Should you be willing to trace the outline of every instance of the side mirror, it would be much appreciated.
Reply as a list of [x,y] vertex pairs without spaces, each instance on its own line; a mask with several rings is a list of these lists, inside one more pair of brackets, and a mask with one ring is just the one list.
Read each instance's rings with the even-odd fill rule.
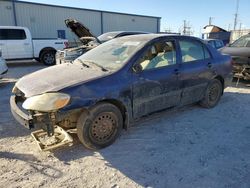
[[139,64],[135,64],[132,68],[132,70],[136,73],[138,73],[142,71],[142,66]]

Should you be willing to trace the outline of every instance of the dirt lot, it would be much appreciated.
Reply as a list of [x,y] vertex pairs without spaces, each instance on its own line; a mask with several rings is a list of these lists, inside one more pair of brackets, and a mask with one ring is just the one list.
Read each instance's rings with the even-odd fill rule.
[[[203,109],[196,105],[183,108],[180,110],[160,113],[139,123],[128,131],[123,131],[122,135],[112,146],[97,152],[86,150],[76,138],[73,147],[66,147],[50,152],[40,152],[30,135],[30,131],[21,126],[12,118],[9,105],[9,99],[14,83],[0,84],[0,183],[0,187],[108,187],[182,187],[219,187],[245,188],[250,187],[250,89],[241,87],[228,87],[218,106],[212,109]],[[45,67],[37,63],[30,63],[26,64],[11,65],[8,75],[9,78],[18,78],[25,74]]]

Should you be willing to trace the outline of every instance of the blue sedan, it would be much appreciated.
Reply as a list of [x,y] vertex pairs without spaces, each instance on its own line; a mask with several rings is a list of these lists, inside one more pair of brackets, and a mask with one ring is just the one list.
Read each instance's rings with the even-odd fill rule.
[[82,55],[72,63],[63,64],[43,69],[23,77],[15,85],[10,101],[12,113],[18,122],[31,129],[35,125],[44,129],[49,137],[55,136],[55,130],[59,127],[65,131],[76,130],[78,136],[83,145],[91,149],[99,149],[108,146],[114,142],[123,128],[128,129],[133,121],[158,111],[199,102],[201,106],[208,108],[216,106],[223,94],[224,89],[232,79],[232,66],[230,56],[222,54],[215,49],[198,38],[185,36],[153,34],[143,34],[114,39],[103,44]]

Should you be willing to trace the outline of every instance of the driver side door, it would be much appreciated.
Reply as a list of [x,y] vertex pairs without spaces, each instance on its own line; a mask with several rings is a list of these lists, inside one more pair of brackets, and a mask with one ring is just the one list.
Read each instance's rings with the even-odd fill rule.
[[132,93],[133,99],[133,113],[134,119],[161,110],[179,105],[181,96],[181,83],[179,77],[179,64],[177,58],[176,48],[176,44],[175,40],[171,39],[161,40],[162,41],[157,41],[148,47],[136,64],[136,67],[140,67],[141,70],[134,72],[133,77]]

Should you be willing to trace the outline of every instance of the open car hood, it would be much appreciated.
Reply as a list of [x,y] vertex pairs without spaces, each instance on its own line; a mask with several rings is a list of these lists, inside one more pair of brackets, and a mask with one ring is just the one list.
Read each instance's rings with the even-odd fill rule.
[[101,43],[100,42],[97,37],[90,32],[88,28],[78,21],[74,19],[66,19],[65,22],[66,26],[71,29],[71,31],[77,35],[82,43],[84,44],[88,44],[88,42],[92,41],[96,41],[97,43]]
[[221,49],[220,50],[221,53],[227,54],[232,56],[236,56],[249,57],[250,55],[250,47],[232,47],[228,46],[230,47],[225,47]]

